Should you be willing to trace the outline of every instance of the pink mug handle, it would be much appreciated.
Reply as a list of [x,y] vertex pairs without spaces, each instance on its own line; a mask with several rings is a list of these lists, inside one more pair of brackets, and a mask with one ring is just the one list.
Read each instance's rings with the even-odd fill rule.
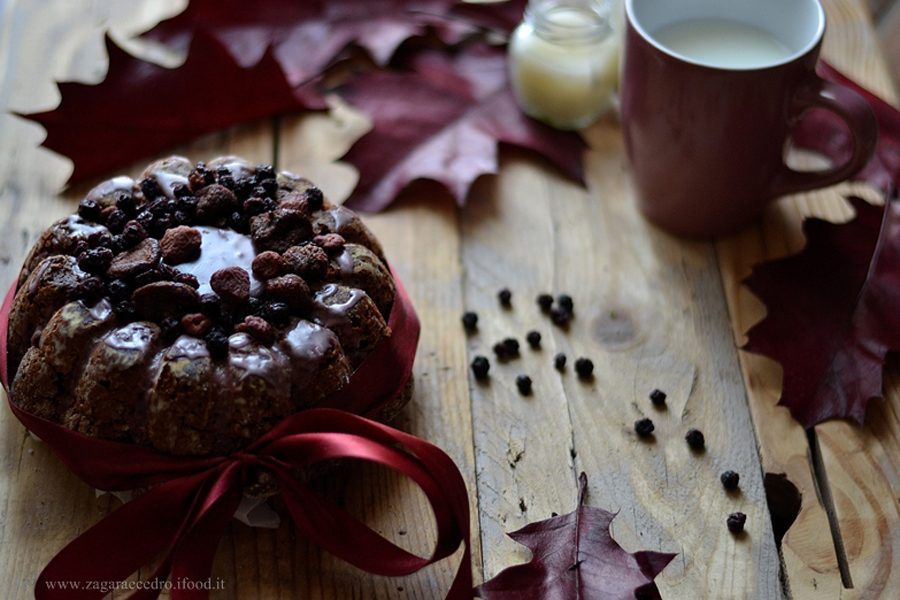
[[852,136],[853,148],[850,158],[843,164],[821,171],[796,171],[783,163],[773,182],[771,198],[826,187],[848,179],[865,167],[872,156],[877,142],[877,125],[874,113],[865,99],[854,91],[842,85],[824,80],[816,76],[809,86],[804,86],[795,98],[795,114],[800,114],[804,110],[815,107],[823,108],[839,116],[847,125]]

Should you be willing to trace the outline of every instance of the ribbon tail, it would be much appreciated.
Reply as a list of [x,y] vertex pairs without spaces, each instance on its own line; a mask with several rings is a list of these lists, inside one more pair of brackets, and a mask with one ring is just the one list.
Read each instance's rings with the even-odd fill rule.
[[179,543],[173,557],[172,565],[172,600],[206,600],[213,585],[211,580],[212,566],[219,543],[241,500],[242,492],[239,477],[240,467],[236,464],[232,464],[224,470],[218,479],[214,482],[189,531]]
[[203,473],[192,477],[177,479],[157,486],[115,510],[62,549],[41,572],[35,585],[35,599],[40,600],[52,600],[58,598],[99,599],[104,597],[112,590],[92,589],[124,581],[139,569],[173,546],[191,513],[194,501],[209,473]]

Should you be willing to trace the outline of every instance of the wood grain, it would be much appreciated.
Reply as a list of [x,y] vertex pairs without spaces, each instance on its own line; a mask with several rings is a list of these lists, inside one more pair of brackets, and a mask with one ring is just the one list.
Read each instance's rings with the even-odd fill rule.
[[[432,186],[415,184],[389,212],[367,218],[407,285],[424,326],[416,368],[417,396],[396,424],[445,448],[461,468],[470,490],[476,573],[488,576],[529,556],[504,533],[574,507],[578,471],[590,475],[589,504],[620,511],[613,533],[628,550],[653,549],[680,553],[659,579],[664,598],[888,598],[900,585],[895,558],[900,552],[897,505],[900,457],[899,370],[888,373],[886,402],[874,402],[865,428],[831,422],[815,429],[820,472],[813,475],[806,435],[777,403],[781,372],[772,362],[734,350],[733,343],[765,310],[739,283],[753,263],[800,249],[799,222],[805,214],[846,219],[850,213],[835,190],[800,196],[772,206],[759,226],[715,245],[678,241],[645,224],[635,212],[616,123],[606,120],[589,129],[588,191],[562,180],[543,163],[521,153],[504,150],[500,177],[480,179],[462,212]],[[114,3],[4,0],[0,12],[0,276],[10,282],[28,247],[49,221],[72,210],[84,187],[57,194],[71,169],[67,161],[38,147],[42,129],[5,112],[44,110],[59,101],[53,79],[99,80],[104,73],[103,28],[121,40],[184,6],[185,0]],[[4,409],[0,412],[0,598],[28,598],[37,573],[56,551],[118,504],[78,481]],[[412,577],[392,579],[369,576],[307,544],[285,523],[276,531],[252,529],[234,522],[219,548],[213,576],[226,582],[220,598],[442,598],[460,557],[456,556]],[[355,170],[336,161],[369,124],[338,102],[331,112],[259,122],[211,135],[178,150],[197,160],[231,152],[300,172],[317,182],[332,199],[344,199],[355,185]],[[407,481],[378,469],[351,466],[322,480],[318,488],[404,547],[426,555],[434,539],[430,511],[422,495]],[[865,85],[895,99],[861,0],[828,0],[827,58]],[[803,494],[801,514],[783,541],[784,589],[762,485],[763,472],[786,473]],[[491,384],[477,384],[468,373],[467,362],[510,334],[522,343],[522,358],[502,365],[492,358]],[[578,316],[568,334],[554,328],[533,303],[538,292],[571,292]],[[852,588],[845,588],[821,494],[830,498]],[[748,535],[734,539],[724,527],[724,517],[735,509],[748,513]],[[594,359],[597,377],[587,385],[576,378],[570,365],[581,354]],[[682,437],[689,426],[705,431],[708,450],[699,456],[690,453]],[[716,478],[727,467],[742,473],[742,493],[725,495]],[[657,423],[654,442],[636,440],[631,423],[645,414]],[[478,334],[465,337],[457,319],[465,308],[482,315]],[[655,386],[670,392],[668,410],[653,410],[646,395]],[[535,381],[532,397],[519,396],[513,378],[528,372]],[[514,290],[513,310],[501,310],[494,294],[504,285]],[[543,332],[543,349],[528,350],[523,334],[532,327]],[[560,350],[569,356],[569,371],[562,376],[552,369],[552,356]]]
[[[897,505],[898,479],[896,442],[899,424],[896,415],[896,389],[888,379],[888,403],[873,402],[865,429],[839,421],[816,426],[813,444],[818,446],[821,471],[818,477],[811,471],[808,436],[783,408],[775,406],[780,395],[780,367],[767,359],[741,352],[741,359],[765,472],[784,473],[802,493],[802,508],[796,521],[783,540],[783,561],[793,597],[866,598],[886,597],[900,586],[895,557],[900,553],[900,530]],[[785,199],[769,207],[760,225],[718,244],[720,263],[737,342],[742,343],[743,333],[764,315],[764,307],[739,283],[756,263],[799,251],[804,243],[799,224],[808,214],[842,222],[851,214],[841,195],[852,190],[878,202],[877,195],[857,184],[843,184],[833,188]],[[865,86],[893,102],[897,100],[873,36],[868,14],[860,4],[832,0],[824,2],[829,21],[823,56]],[[796,160],[806,167],[822,165],[807,155]],[[837,530],[831,549],[827,543],[832,537],[829,510]]]

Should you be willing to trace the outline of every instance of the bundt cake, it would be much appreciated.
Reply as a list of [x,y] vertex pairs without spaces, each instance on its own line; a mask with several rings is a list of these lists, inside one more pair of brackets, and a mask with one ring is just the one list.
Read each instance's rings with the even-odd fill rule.
[[58,221],[43,233],[24,263],[9,318],[8,366],[12,400],[27,411],[93,437],[146,445],[168,453],[194,455],[229,452],[255,439],[287,415],[315,405],[346,384],[356,368],[388,332],[387,322],[396,291],[379,243],[352,210],[330,204],[310,181],[267,165],[254,166],[238,157],[221,157],[203,165],[175,155],[149,165],[138,181],[118,176],[93,188],[80,203],[77,213]]

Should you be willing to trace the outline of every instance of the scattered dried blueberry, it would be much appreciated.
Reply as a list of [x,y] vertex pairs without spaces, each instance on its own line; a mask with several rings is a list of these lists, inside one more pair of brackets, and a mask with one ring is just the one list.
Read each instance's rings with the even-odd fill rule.
[[474,332],[477,328],[478,319],[478,315],[474,312],[469,311],[463,314],[461,320],[465,331],[470,332]]
[[121,192],[116,195],[115,204],[117,209],[120,210],[129,215],[133,215],[136,210],[136,204],[132,195],[126,192]]
[[739,474],[731,470],[727,470],[721,474],[720,479],[723,486],[726,490],[731,491],[737,490],[739,486],[739,481],[740,477]]
[[537,331],[532,331],[527,332],[526,339],[529,345],[533,349],[539,349],[541,345],[541,334]]
[[549,313],[553,305],[554,301],[552,295],[545,293],[538,295],[537,300],[538,305],[543,313]]
[[643,437],[647,437],[651,435],[655,429],[655,427],[651,419],[647,418],[636,420],[634,424],[634,429],[638,436]]
[[101,208],[95,200],[89,198],[85,198],[79,203],[78,210],[78,215],[88,221],[98,221],[101,216]]
[[151,200],[163,195],[163,192],[155,178],[151,177],[147,177],[140,181],[139,186],[146,200]]
[[565,370],[567,359],[566,355],[562,353],[557,353],[554,358],[554,368],[558,371],[562,372]]
[[504,348],[508,357],[514,358],[519,356],[520,346],[519,342],[514,338],[506,338],[501,342]]
[[741,512],[736,512],[729,515],[726,522],[728,528],[731,533],[736,534],[743,532],[747,516]]
[[106,219],[106,226],[110,232],[118,234],[121,233],[126,223],[130,220],[128,215],[122,211],[117,209],[110,212]]
[[188,197],[192,195],[192,193],[189,186],[184,184],[177,184],[173,186],[172,191],[173,195],[177,198]]
[[575,361],[575,370],[580,379],[587,380],[593,377],[594,364],[589,358],[581,357]]
[[501,305],[505,308],[511,307],[512,292],[508,289],[504,288],[498,292],[498,299]]
[[685,439],[690,448],[695,451],[700,451],[704,449],[705,445],[705,439],[703,433],[697,429],[690,429],[685,436]]
[[557,302],[560,308],[561,308],[568,313],[573,313],[574,307],[574,303],[572,297],[566,294],[562,294],[557,297]]
[[472,360],[471,368],[474,375],[477,380],[483,380],[487,378],[490,367],[490,363],[486,357],[479,355]]
[[497,342],[499,343],[494,344],[492,349],[496,357],[501,361],[506,360],[509,358],[506,348],[502,342]]
[[531,395],[532,391],[532,382],[531,378],[527,375],[522,374],[516,377],[516,385],[520,394],[524,396]]
[[122,231],[121,238],[123,243],[126,248],[130,248],[136,245],[148,237],[148,234],[146,230],[140,222],[136,220],[131,220],[126,223]]
[[553,307],[550,312],[551,322],[559,327],[564,328],[568,327],[572,317],[571,313],[559,307]]
[[650,400],[655,406],[660,407],[666,405],[667,394],[659,389],[654,389],[649,395]]
[[274,179],[276,176],[275,170],[271,164],[261,163],[256,166],[256,172],[257,178],[261,180],[270,179]]

